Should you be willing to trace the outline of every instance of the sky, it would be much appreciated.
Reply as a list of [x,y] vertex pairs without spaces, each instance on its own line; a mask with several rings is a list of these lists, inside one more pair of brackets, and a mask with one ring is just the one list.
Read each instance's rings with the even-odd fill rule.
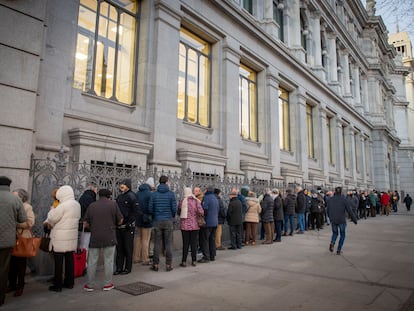
[[[399,30],[400,32],[405,31],[410,35],[412,41],[414,37],[414,0],[376,0],[376,11],[375,15],[381,16],[390,34],[395,33]],[[361,0],[365,6],[366,0]]]

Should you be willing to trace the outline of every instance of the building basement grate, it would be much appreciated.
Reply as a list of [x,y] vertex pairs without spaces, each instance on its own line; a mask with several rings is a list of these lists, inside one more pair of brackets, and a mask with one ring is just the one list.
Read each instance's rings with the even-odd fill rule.
[[123,292],[136,296],[162,289],[162,287],[142,282],[135,282],[133,283],[127,284],[119,286],[116,286],[115,289],[116,289]]

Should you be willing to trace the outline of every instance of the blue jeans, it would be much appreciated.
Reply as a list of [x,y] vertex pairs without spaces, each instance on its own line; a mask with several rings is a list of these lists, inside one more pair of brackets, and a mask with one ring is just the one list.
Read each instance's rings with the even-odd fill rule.
[[340,232],[340,237],[338,246],[337,251],[341,251],[342,247],[343,246],[346,234],[345,235],[346,229],[346,223],[341,224],[337,224],[331,223],[332,230],[332,234],[331,243],[334,245],[338,236],[338,228]]
[[300,232],[304,232],[305,228],[305,220],[304,213],[297,213],[297,215],[299,230]]
[[294,215],[289,215],[285,214],[284,217],[284,232],[287,233],[288,229],[288,219],[290,223],[290,230],[289,234],[293,234],[294,230]]
[[[115,245],[113,246],[103,247],[104,265],[104,286],[109,285],[112,283],[113,268],[114,264]],[[87,278],[87,285],[94,288],[95,282],[95,277],[98,260],[99,258],[100,248],[88,248],[88,255]]]

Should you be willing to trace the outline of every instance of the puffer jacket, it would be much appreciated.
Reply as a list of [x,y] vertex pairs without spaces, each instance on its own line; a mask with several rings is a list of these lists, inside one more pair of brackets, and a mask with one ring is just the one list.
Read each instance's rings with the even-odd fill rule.
[[265,223],[274,222],[273,214],[274,204],[273,198],[268,194],[265,194],[262,201],[262,205],[261,220]]
[[31,228],[32,228],[35,222],[35,217],[32,206],[29,203],[25,202],[23,204],[27,217],[27,221],[20,223],[17,224],[17,228],[18,234],[22,234],[22,237],[28,238],[32,236]]
[[150,214],[152,214],[154,223],[158,221],[172,220],[175,216],[177,211],[177,203],[175,195],[169,188],[167,184],[161,184],[157,187],[157,191],[153,192],[150,197],[148,209]]
[[208,190],[205,194],[203,199],[202,206],[204,210],[205,219],[206,223],[206,227],[216,227],[219,225],[218,224],[219,203],[214,193],[209,191]]
[[259,216],[262,210],[262,209],[257,198],[253,197],[246,197],[246,201],[247,207],[245,217],[245,222],[258,223],[259,221]]
[[292,194],[288,194],[285,198],[283,202],[284,214],[285,215],[295,215],[296,205],[296,195]]
[[151,195],[151,189],[149,185],[145,183],[139,186],[139,190],[136,194],[137,199],[139,204],[137,217],[136,218],[136,227],[151,228],[152,226],[152,222],[145,222],[144,219],[144,215],[148,215],[149,213],[149,203]]
[[26,212],[25,212],[22,201],[16,196],[10,193],[10,187],[5,185],[0,185],[0,249],[11,248],[15,246],[16,242],[16,224],[19,222],[25,222],[27,218]]
[[49,249],[58,252],[67,252],[76,250],[78,242],[78,223],[81,216],[81,208],[79,203],[75,199],[73,190],[70,186],[66,185],[61,187],[60,187],[56,194],[56,197],[59,201],[59,205],[55,208],[50,210],[48,214],[45,223],[51,224],[52,228],[50,235],[51,241],[50,239]]

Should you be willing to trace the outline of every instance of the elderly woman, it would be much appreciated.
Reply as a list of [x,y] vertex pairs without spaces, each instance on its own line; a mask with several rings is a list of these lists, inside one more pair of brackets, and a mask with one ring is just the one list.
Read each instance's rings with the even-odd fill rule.
[[204,215],[204,211],[199,200],[192,194],[192,189],[187,186],[184,190],[183,200],[181,201],[177,212],[180,217],[180,227],[182,234],[182,240],[183,245],[182,250],[182,261],[180,265],[182,267],[186,267],[186,263],[189,247],[191,245],[192,266],[196,266],[198,243],[198,239],[199,227],[197,221],[197,214]]
[[[60,187],[56,194],[56,197],[60,204],[55,208],[50,210],[44,225],[48,226],[51,230],[50,237],[51,239],[49,247],[53,254],[55,264],[54,279],[54,285],[49,287],[49,291],[62,292],[62,287],[69,288],[73,288],[74,284],[74,251],[76,250],[78,241],[78,226],[81,213],[80,204],[75,200],[73,190],[70,186],[67,185]],[[63,269],[63,262],[65,262],[65,276],[64,281],[62,281]]]
[[245,216],[245,227],[246,225],[245,233],[245,245],[250,245],[248,244],[255,245],[256,243],[256,228],[259,221],[259,216],[262,210],[259,201],[254,192],[249,191],[246,198],[246,202],[247,206]]
[[[7,292],[15,291],[13,296],[17,297],[22,295],[25,282],[25,277],[27,262],[27,257],[19,257],[11,256],[10,266],[9,273],[8,277],[9,285]],[[13,194],[18,197],[22,200],[25,211],[27,215],[27,220],[23,223],[18,223],[16,229],[18,234],[28,238],[32,236],[31,229],[34,226],[35,218],[32,207],[28,202],[28,193],[23,189],[17,189],[12,191]]]

